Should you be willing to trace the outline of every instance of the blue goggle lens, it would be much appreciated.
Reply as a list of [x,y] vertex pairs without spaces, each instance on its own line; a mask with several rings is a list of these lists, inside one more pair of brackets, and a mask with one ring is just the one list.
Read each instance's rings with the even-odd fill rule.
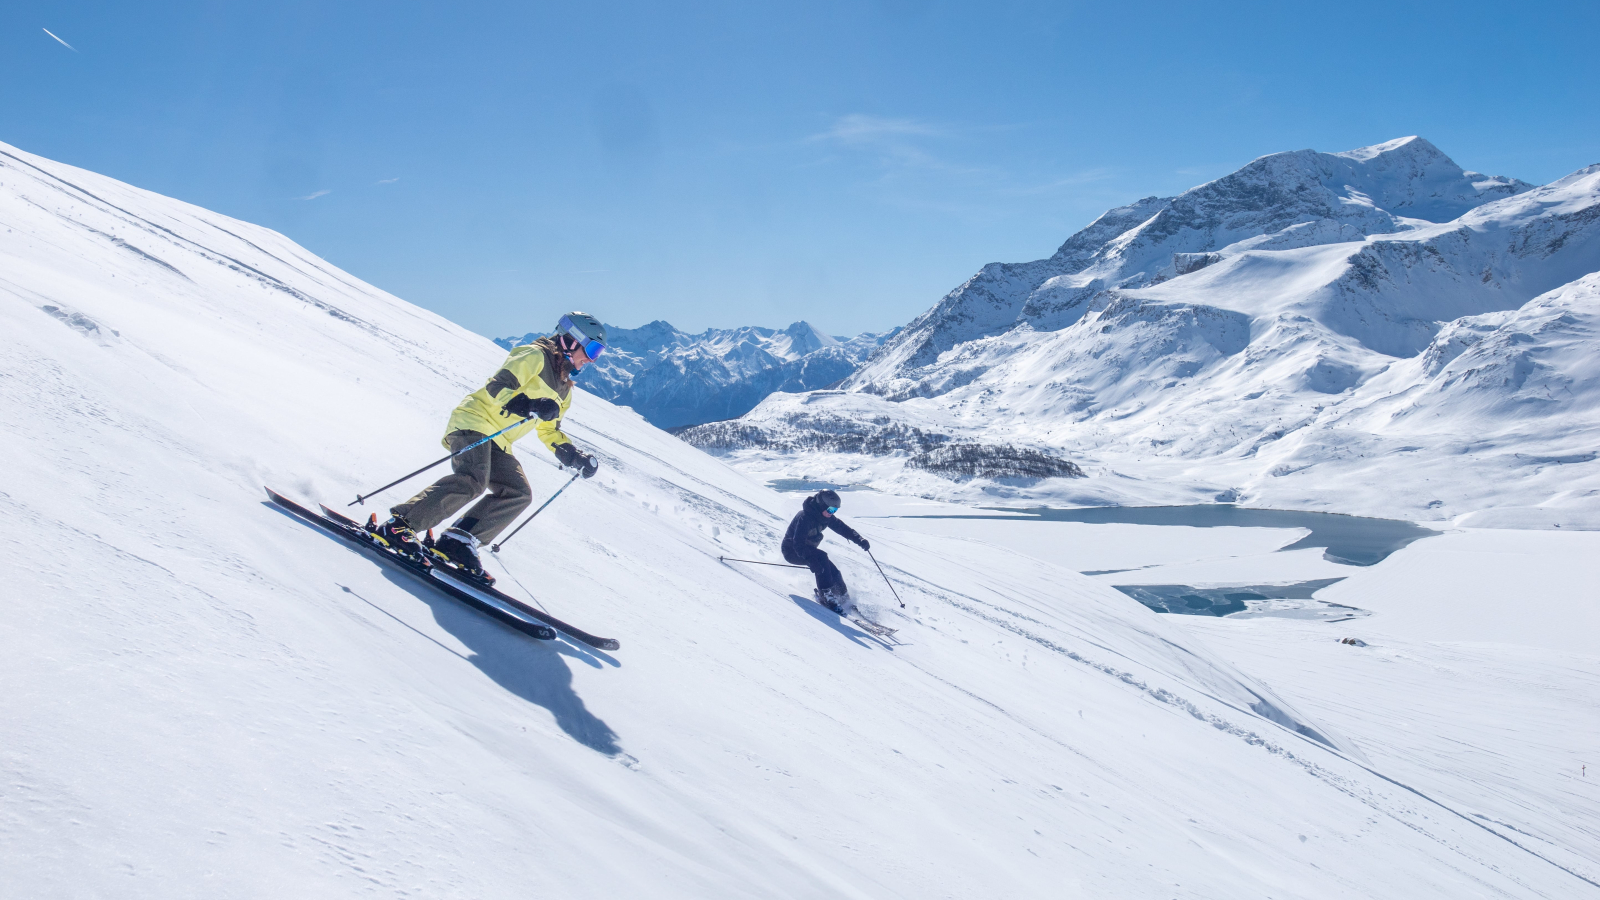
[[585,334],[567,317],[563,316],[558,326],[563,331],[574,339],[583,349],[590,360],[595,360],[605,351],[606,346],[603,342],[590,338]]
[[838,506],[830,506],[825,509],[830,514],[835,514],[838,510]]

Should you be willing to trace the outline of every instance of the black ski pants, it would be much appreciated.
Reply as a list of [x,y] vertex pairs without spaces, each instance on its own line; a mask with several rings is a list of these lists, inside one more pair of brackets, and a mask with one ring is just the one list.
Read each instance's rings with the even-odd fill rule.
[[803,565],[809,568],[814,575],[818,590],[825,594],[832,592],[847,593],[847,588],[840,571],[825,552],[816,547],[801,546],[785,541],[781,548],[785,560],[794,565]]

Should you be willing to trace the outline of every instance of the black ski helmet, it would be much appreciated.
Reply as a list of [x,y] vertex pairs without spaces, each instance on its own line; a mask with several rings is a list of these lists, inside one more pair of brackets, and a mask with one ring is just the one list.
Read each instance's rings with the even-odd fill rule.
[[552,335],[561,349],[568,354],[583,346],[591,359],[598,357],[600,351],[604,351],[606,336],[605,326],[597,319],[586,313],[574,311],[561,317]]
[[834,491],[830,489],[824,489],[815,494],[814,497],[822,508],[839,508],[842,504],[839,495]]

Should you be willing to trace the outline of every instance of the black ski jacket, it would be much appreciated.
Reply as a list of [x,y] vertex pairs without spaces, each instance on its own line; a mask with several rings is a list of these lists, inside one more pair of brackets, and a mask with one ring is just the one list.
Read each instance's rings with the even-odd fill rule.
[[802,547],[817,548],[823,539],[823,531],[826,527],[860,546],[863,539],[856,531],[844,523],[836,516],[828,516],[815,496],[806,498],[799,513],[792,520],[783,539],[783,547],[798,550]]

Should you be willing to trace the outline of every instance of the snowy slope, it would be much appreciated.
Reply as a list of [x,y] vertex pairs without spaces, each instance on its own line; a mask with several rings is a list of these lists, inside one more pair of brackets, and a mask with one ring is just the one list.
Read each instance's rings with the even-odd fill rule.
[[[1368,754],[1161,617],[1092,579],[988,545],[864,526],[909,606],[898,614],[864,559],[840,549],[848,579],[904,640],[888,647],[819,611],[789,570],[739,570],[717,555],[767,555],[793,504],[613,405],[580,395],[571,432],[603,458],[602,474],[573,488],[506,549],[499,573],[510,591],[526,584],[555,614],[623,641],[617,654],[531,641],[396,575],[262,502],[261,485],[336,504],[436,454],[445,413],[501,361],[502,349],[340,272],[279,235],[0,145],[0,507],[12,569],[1,606],[0,883],[26,897],[1241,897],[1569,897],[1599,894],[1600,862],[1580,847],[1555,862],[1500,825],[1421,797],[1365,761]],[[537,491],[563,480],[537,447],[522,456]]]
[[[580,382],[593,394],[632,408],[658,427],[668,428],[734,418],[746,413],[772,392],[798,392],[831,386],[849,376],[886,336],[867,333],[849,339],[826,335],[802,320],[782,330],[750,326],[734,329],[709,329],[699,334],[683,333],[661,319],[633,330],[608,326],[608,353],[581,375]],[[520,338],[499,338],[495,342],[506,349],[542,336],[531,332]]]
[[[1009,296],[1009,305],[976,299],[976,281],[953,294],[870,359],[839,393],[773,397],[740,421],[740,433],[772,446],[844,420],[928,432],[967,442],[1021,444],[1076,461],[1090,478],[1023,483],[933,480],[893,459],[836,454],[790,459],[759,449],[734,455],[749,472],[794,472],[931,496],[1092,503],[1238,502],[1445,520],[1493,508],[1563,506],[1575,515],[1566,524],[1600,523],[1600,468],[1592,451],[1595,428],[1595,272],[1600,271],[1600,167],[1589,167],[1540,188],[1460,172],[1426,142],[1413,139],[1342,154],[1281,154],[1261,159],[1234,175],[1148,209],[1107,213],[1124,231],[1089,252],[1088,244],[1105,236],[1099,223],[1067,243],[1055,264],[1087,267]],[[1042,304],[1061,278],[1076,284],[1071,302],[1045,315]],[[738,451],[738,442],[689,434],[704,446]],[[1162,253],[1184,272],[1155,265]]]
[[1335,602],[1357,602],[1374,614],[1337,627],[1336,635],[1361,639],[1366,646],[1343,645],[1330,638],[1329,627],[1297,620],[1181,617],[1184,627],[1242,665],[1292,689],[1319,716],[1365,746],[1380,768],[1434,797],[1472,808],[1481,819],[1515,825],[1517,841],[1570,865],[1576,861],[1566,848],[1600,846],[1600,820],[1590,806],[1600,797],[1600,783],[1583,768],[1600,740],[1600,663],[1595,636],[1600,627],[1600,533],[1471,530],[1413,544],[1381,566],[1361,571],[1317,596]]
[[1019,518],[901,518],[940,512],[941,504],[857,493],[891,528],[960,535],[1077,568],[1122,568],[1096,576],[1107,583],[1241,584],[1344,577],[1315,596],[1366,613],[1336,622],[1283,615],[1175,616],[1176,622],[1249,671],[1291,689],[1298,702],[1361,746],[1380,769],[1429,797],[1515,832],[1515,841],[1581,870],[1590,848],[1600,848],[1600,779],[1585,774],[1600,732],[1600,532],[1464,529],[1413,543],[1374,567],[1333,564],[1319,549],[1281,550],[1305,536],[1304,529],[1164,526],[1031,521]]

